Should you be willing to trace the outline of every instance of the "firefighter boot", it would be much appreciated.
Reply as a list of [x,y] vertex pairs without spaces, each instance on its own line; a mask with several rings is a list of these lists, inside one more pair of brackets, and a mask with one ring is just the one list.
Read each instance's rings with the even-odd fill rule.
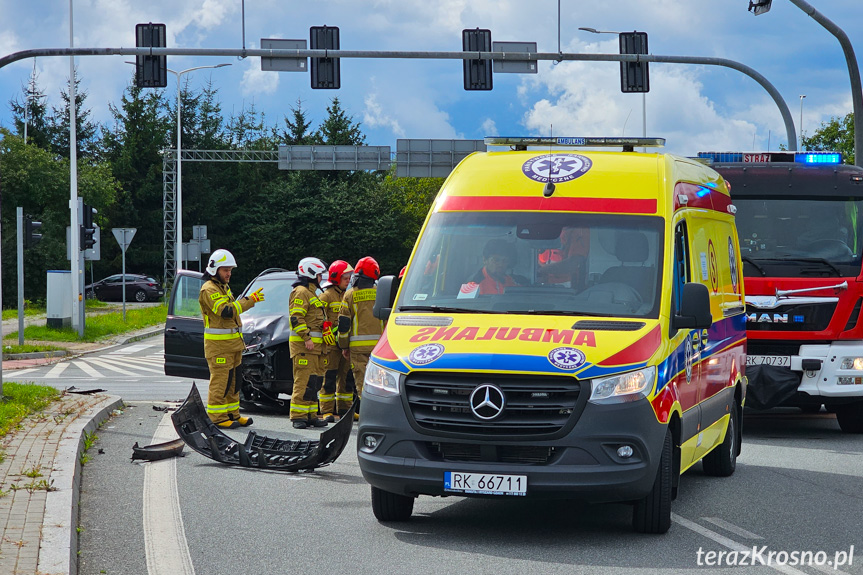
[[240,426],[247,427],[253,424],[253,420],[252,418],[240,416],[236,421],[238,422]]
[[219,427],[225,429],[232,429],[237,428],[241,426],[241,422],[234,420],[230,420],[222,422],[215,424]]

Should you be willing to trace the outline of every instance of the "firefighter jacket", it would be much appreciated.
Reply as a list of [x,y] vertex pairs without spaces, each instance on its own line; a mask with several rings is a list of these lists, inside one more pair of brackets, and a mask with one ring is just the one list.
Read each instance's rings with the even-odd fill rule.
[[[339,314],[343,305],[343,301],[344,291],[340,289],[338,285],[332,284],[325,289],[319,299],[325,304],[326,316],[326,320],[332,324],[333,331],[336,332],[337,330]],[[329,349],[335,349],[328,346]]]
[[[349,349],[353,352],[370,353],[378,341],[383,332],[384,322],[373,315],[373,308],[376,297],[376,289],[372,281],[361,277],[357,286],[349,288],[345,293],[339,320],[339,347],[343,349]],[[371,284],[368,288],[362,284]]]
[[[326,304],[314,294],[314,284],[307,282],[299,281],[294,284],[294,288],[290,296],[289,310],[292,329],[290,333],[289,341],[290,353],[292,357],[296,354],[321,354],[325,352],[322,334],[323,323],[326,319]],[[304,344],[306,340],[311,340],[314,345],[314,350],[307,350]]]
[[209,357],[236,352],[241,352],[246,348],[242,335],[242,323],[240,314],[253,307],[255,302],[245,297],[239,300],[235,300],[228,285],[220,281],[216,277],[212,277],[203,284],[199,293],[199,301],[204,322],[204,357]]

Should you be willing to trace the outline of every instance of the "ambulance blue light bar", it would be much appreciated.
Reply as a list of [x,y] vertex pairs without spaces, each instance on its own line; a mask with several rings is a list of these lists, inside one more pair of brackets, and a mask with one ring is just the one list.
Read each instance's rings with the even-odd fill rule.
[[542,146],[546,147],[553,146],[578,147],[622,147],[626,148],[641,147],[664,147],[666,140],[662,138],[610,137],[510,137],[500,136],[498,137],[485,137],[483,142],[487,145],[508,146],[524,149],[528,146]]
[[841,152],[827,151],[787,152],[699,152],[697,158],[705,159],[713,163],[748,163],[791,162],[805,164],[841,164],[843,161]]

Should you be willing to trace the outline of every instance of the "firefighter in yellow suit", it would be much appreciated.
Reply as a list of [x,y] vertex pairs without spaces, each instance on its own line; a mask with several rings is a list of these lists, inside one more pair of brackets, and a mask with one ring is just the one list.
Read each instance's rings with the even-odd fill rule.
[[218,427],[233,428],[252,425],[252,419],[239,415],[239,384],[237,371],[245,345],[242,334],[240,315],[264,299],[263,287],[239,300],[235,300],[228,284],[237,261],[228,250],[218,249],[212,253],[206,268],[205,281],[198,295],[204,322],[204,354],[208,364],[210,380],[206,410],[209,417]]
[[318,402],[317,393],[322,387],[324,376],[323,355],[325,351],[325,343],[334,346],[336,342],[335,333],[329,325],[326,318],[325,303],[320,300],[317,293],[327,268],[320,259],[308,256],[299,262],[297,270],[298,279],[293,285],[289,303],[291,331],[289,339],[289,347],[293,365],[293,388],[290,409],[290,418],[295,429],[304,429],[310,427],[325,427],[328,422],[318,418]]
[[372,351],[383,333],[384,322],[374,317],[373,311],[376,295],[376,282],[380,275],[379,265],[372,257],[366,256],[358,261],[354,269],[353,285],[345,293],[338,326],[339,345],[345,356],[351,360],[357,395],[357,414],[359,409],[363,386],[365,371]]
[[[349,410],[353,400],[353,392],[348,390],[347,376],[350,368],[350,360],[344,357],[338,347],[333,345],[328,345],[324,360],[324,380],[322,390],[318,393],[319,409],[321,416],[325,421],[334,422],[342,415]],[[352,275],[353,269],[348,262],[341,260],[336,260],[329,266],[328,277],[328,284],[319,298],[326,304],[327,319],[330,327],[338,324],[338,319],[343,303],[344,294]]]

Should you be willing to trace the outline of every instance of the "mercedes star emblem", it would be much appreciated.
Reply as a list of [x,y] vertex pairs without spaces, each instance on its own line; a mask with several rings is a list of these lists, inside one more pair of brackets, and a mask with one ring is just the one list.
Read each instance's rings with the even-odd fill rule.
[[483,420],[491,420],[496,418],[502,414],[505,406],[505,398],[501,389],[492,384],[482,384],[476,388],[471,394],[470,399],[470,404],[471,410],[476,417]]

